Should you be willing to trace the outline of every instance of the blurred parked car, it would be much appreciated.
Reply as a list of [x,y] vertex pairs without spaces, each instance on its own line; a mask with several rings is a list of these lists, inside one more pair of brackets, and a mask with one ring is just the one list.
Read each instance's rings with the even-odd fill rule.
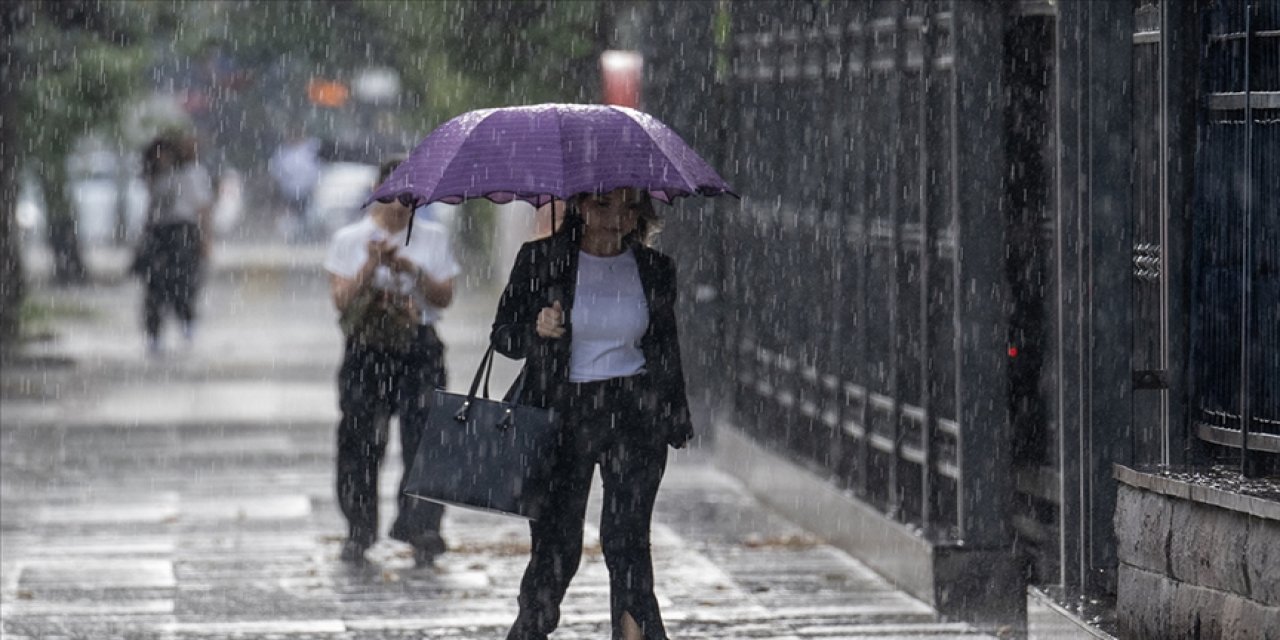
[[131,155],[126,158],[106,149],[96,149],[73,155],[68,163],[71,201],[77,212],[79,237],[82,243],[98,245],[112,243],[120,213],[123,206],[125,240],[138,237],[145,222],[148,196],[145,183],[140,178],[136,159]]
[[24,242],[29,242],[33,239],[44,237],[46,232],[44,213],[44,204],[42,194],[34,177],[29,171],[21,171],[19,177],[17,199],[15,207],[15,216],[17,225]]
[[[138,237],[145,222],[147,199],[147,191],[134,166],[110,151],[95,149],[74,156],[68,162],[68,174],[67,195],[76,213],[78,237],[84,245],[100,245],[113,243],[121,210],[123,211],[125,239],[129,241]],[[29,239],[43,237],[47,228],[46,199],[36,175],[28,170],[21,173],[16,213],[17,222],[22,234]]]

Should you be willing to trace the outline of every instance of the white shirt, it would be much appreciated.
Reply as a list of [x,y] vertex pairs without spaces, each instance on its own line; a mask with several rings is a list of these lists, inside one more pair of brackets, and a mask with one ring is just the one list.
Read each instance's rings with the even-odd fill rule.
[[600,258],[580,251],[577,278],[572,314],[572,331],[569,381],[577,383],[603,380],[634,375],[644,371],[645,360],[640,343],[649,325],[649,313],[634,254],[628,249],[618,256]]
[[215,198],[210,176],[203,166],[195,162],[189,162],[175,169],[164,173],[156,177],[149,195],[153,199],[152,204],[150,222],[160,224],[180,222],[199,223],[199,213],[202,208],[212,206]]
[[[358,221],[339,229],[331,240],[324,266],[327,271],[344,278],[354,279],[368,258],[367,243],[371,240],[390,240],[398,249],[398,254],[407,258],[434,280],[443,281],[456,277],[462,271],[453,255],[445,228],[439,223],[417,219],[413,220],[409,245],[405,245],[408,229],[390,235],[367,215]],[[413,275],[405,273],[394,274],[389,267],[379,266],[375,271],[371,285],[375,288],[410,296],[422,312],[420,323],[427,326],[440,320],[441,309],[430,304],[415,285]]]

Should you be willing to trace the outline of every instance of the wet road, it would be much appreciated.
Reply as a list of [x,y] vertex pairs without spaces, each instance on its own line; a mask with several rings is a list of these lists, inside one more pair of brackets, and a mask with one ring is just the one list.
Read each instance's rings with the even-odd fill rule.
[[[340,342],[318,270],[319,250],[266,248],[225,251],[209,283],[199,335],[189,348],[171,336],[172,350],[162,358],[147,358],[137,326],[138,286],[127,281],[83,291],[35,294],[42,300],[71,311],[58,324],[60,339],[30,352],[41,360],[5,367],[0,432],[0,623],[4,638],[489,638],[501,637],[513,616],[515,595],[529,543],[522,521],[453,509],[444,522],[450,549],[433,568],[414,570],[407,546],[384,540],[371,549],[369,566],[357,569],[336,561],[344,528],[332,494],[333,424],[337,414],[333,382]],[[930,608],[887,584],[863,565],[761,507],[732,479],[711,467],[707,450],[676,453],[657,505],[653,539],[659,597],[673,638],[984,638],[964,624],[939,621]],[[607,578],[594,527],[598,500],[589,519],[585,562],[567,597],[558,638],[607,638]],[[440,330],[450,349],[451,387],[460,387],[480,354],[495,296],[490,289],[467,289]],[[393,449],[383,475],[384,530],[399,466]]]

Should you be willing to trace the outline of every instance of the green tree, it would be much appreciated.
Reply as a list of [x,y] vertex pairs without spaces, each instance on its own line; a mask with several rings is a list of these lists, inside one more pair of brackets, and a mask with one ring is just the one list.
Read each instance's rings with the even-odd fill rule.
[[[9,172],[25,166],[33,171],[44,191],[49,244],[54,257],[54,278],[57,283],[82,282],[87,276],[79,245],[75,213],[67,188],[67,158],[78,137],[118,120],[119,110],[143,84],[143,70],[148,60],[149,35],[163,4],[90,0],[10,0],[4,3],[4,38],[6,104],[13,108],[4,121],[6,143],[0,160]],[[4,199],[5,216],[12,216],[16,180],[11,174],[6,180]],[[6,282],[11,261],[5,258]],[[16,242],[11,236],[5,245]]]
[[[337,77],[364,66],[390,66],[401,73],[405,90],[403,113],[407,124],[429,127],[463,111],[483,107],[553,101],[581,101],[595,96],[595,65],[603,42],[601,17],[605,3],[587,0],[437,0],[425,3],[414,0],[297,0],[291,3],[257,0],[218,0],[192,5],[191,40],[222,40],[241,66],[260,69],[273,64],[294,64],[312,76]],[[277,108],[292,109],[301,96],[295,93],[281,94]]]
[[[597,61],[608,39],[607,3],[586,1],[539,1],[495,0],[484,2],[457,1],[437,3],[430,15],[421,17],[436,26],[431,50],[405,51],[401,64],[412,86],[422,88],[423,117],[441,120],[470,109],[547,102],[573,102],[592,101],[598,92]],[[400,30],[414,30],[412,23],[399,22]]]
[[[304,0],[285,2],[253,0],[221,0],[200,3],[191,10],[200,14],[188,22],[200,32],[189,37],[214,43],[234,56],[237,67],[276,74],[272,87],[260,78],[248,92],[258,98],[246,102],[258,115],[246,119],[253,126],[270,127],[274,119],[295,125],[316,113],[301,90],[310,77],[341,79],[367,66],[390,67],[399,72],[403,88],[399,107],[391,110],[403,131],[424,133],[447,119],[470,109],[518,104],[591,100],[598,92],[597,61],[606,40],[606,3],[594,1],[433,0],[429,2],[397,0]],[[479,205],[469,212],[458,242],[476,252],[485,252],[493,218],[493,209]],[[237,147],[251,156],[263,156],[268,150],[255,147],[279,132],[271,131],[265,136],[236,132],[254,141]],[[386,141],[370,140],[378,153],[398,150],[377,147]],[[282,68],[289,77],[280,85]]]

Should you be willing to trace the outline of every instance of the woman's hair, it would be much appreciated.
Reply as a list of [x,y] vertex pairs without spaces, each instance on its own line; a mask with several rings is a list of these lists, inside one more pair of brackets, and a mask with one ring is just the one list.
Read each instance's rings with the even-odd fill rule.
[[407,159],[404,154],[395,154],[387,157],[382,161],[379,167],[379,173],[377,183],[379,185],[386,181],[392,172]]
[[[657,213],[652,198],[646,190],[637,190],[640,196],[639,209],[636,228],[624,238],[624,242],[635,242],[646,246],[650,246],[661,229],[663,222],[662,217]],[[593,194],[587,193],[579,193],[568,200],[564,218],[565,222],[560,229],[557,229],[557,234],[564,232],[579,231],[583,223],[583,219],[579,206],[582,199]]]
[[154,178],[164,171],[185,165],[196,160],[196,140],[194,136],[178,131],[170,131],[162,134],[153,139],[144,149],[142,161],[143,175],[149,178]]
[[179,163],[180,150],[171,136],[158,136],[149,143],[143,150],[142,165],[143,175],[148,178],[154,178],[164,171],[170,169]]
[[177,158],[176,163],[182,165],[196,161],[198,156],[197,151],[198,144],[197,139],[194,135],[180,133],[175,135],[173,142],[176,149]]

